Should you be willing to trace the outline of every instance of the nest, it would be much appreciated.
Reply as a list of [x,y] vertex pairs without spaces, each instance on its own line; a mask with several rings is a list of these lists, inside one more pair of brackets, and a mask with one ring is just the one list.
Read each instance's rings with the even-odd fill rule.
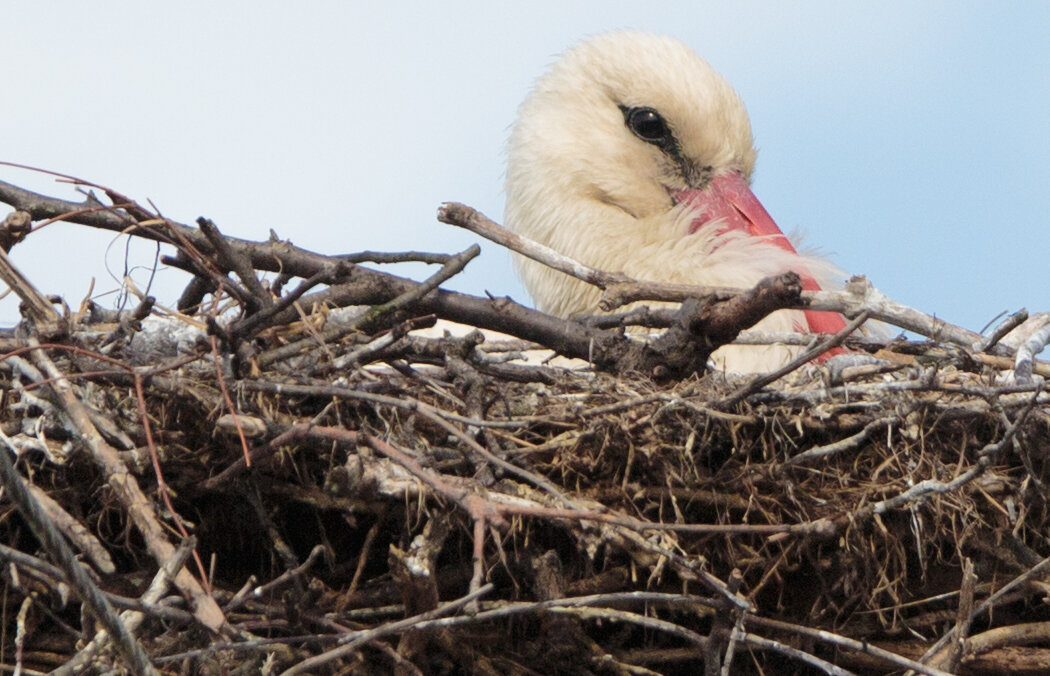
[[[135,310],[111,311],[88,305],[64,315],[3,257],[4,280],[22,296],[25,322],[3,336],[3,492],[0,558],[5,560],[0,664],[23,673],[514,674],[1046,673],[1050,666],[1050,613],[1045,604],[1050,557],[1047,499],[1050,400],[1041,387],[1045,365],[997,342],[1014,321],[987,339],[938,323],[928,341],[881,341],[840,335],[811,346],[791,366],[770,376],[728,377],[695,366],[770,305],[819,306],[784,278],[746,294],[710,294],[668,316],[635,312],[616,320],[672,327],[661,335],[692,342],[690,360],[657,341],[632,339],[607,320],[565,322],[500,299],[473,298],[438,288],[475,253],[429,257],[442,271],[420,283],[360,265],[404,256],[321,256],[278,241],[248,242],[225,237],[207,220],[194,229],[164,219],[110,190],[107,205],[67,203],[0,183],[0,200],[18,209],[5,223],[4,248],[13,247],[31,222],[55,217],[165,242],[177,251],[166,262],[191,274],[177,313],[159,310],[148,297]],[[418,331],[438,317],[511,335],[512,339]],[[518,358],[539,347],[589,362],[584,369]],[[871,303],[870,290],[857,317],[895,318]],[[812,357],[844,343],[853,353],[819,363]]]

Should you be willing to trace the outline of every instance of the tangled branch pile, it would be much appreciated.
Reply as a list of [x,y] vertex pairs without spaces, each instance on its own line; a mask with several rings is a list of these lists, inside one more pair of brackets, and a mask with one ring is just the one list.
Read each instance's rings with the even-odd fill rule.
[[[22,296],[25,322],[2,338],[4,495],[0,505],[0,559],[5,560],[0,665],[23,672],[407,674],[896,673],[1037,674],[1050,670],[1047,477],[1050,399],[1041,386],[1045,366],[990,339],[930,321],[932,341],[882,343],[841,335],[814,348],[842,343],[877,355],[807,365],[810,353],[780,377],[726,378],[637,339],[607,322],[565,322],[513,304],[438,289],[475,254],[424,257],[442,270],[423,284],[359,265],[397,256],[322,256],[279,241],[247,242],[225,237],[207,220],[196,229],[170,222],[109,190],[107,202],[66,203],[0,183],[0,200],[14,208],[0,237],[8,250],[36,223],[52,217],[165,242],[177,252],[165,261],[191,275],[177,314],[160,312],[148,298],[135,310],[117,312],[89,306],[65,316],[2,256],[3,279]],[[782,280],[770,281],[777,293],[710,294],[677,313],[632,313],[614,320],[675,328],[700,357],[737,334],[756,307],[825,305]],[[510,334],[517,341],[413,332],[437,318]],[[536,344],[594,365],[582,370],[513,359]],[[924,321],[878,306],[853,309],[920,331]]]

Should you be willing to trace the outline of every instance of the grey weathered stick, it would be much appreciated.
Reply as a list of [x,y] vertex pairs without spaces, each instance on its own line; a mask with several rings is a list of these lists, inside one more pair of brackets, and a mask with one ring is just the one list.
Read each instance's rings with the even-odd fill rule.
[[44,512],[33,498],[21,476],[16,469],[7,448],[0,450],[0,478],[9,497],[18,508],[35,536],[62,569],[65,577],[92,615],[109,633],[121,655],[134,672],[148,675],[157,673],[141,645],[117,616],[105,597],[75,557],[69,546]]
[[552,268],[603,289],[611,285],[621,283],[631,283],[633,280],[619,273],[611,273],[587,266],[559,253],[551,248],[523,237],[499,225],[477,210],[457,202],[445,202],[438,209],[438,221],[464,228],[516,252],[543,263]]
[[24,311],[42,335],[49,336],[65,333],[67,328],[62,318],[47,299],[43,296],[13,264],[4,251],[0,250],[0,279],[18,295],[22,302]]
[[1033,365],[1035,355],[1041,352],[1050,341],[1050,321],[1031,335],[1017,350],[1014,371],[1014,377],[1017,382],[1023,384],[1032,382]]
[[[169,541],[153,507],[136,480],[121,460],[118,451],[105,441],[91,423],[87,408],[76,395],[66,377],[55,365],[42,349],[35,349],[32,356],[34,361],[50,380],[49,386],[71,422],[71,430],[89,449],[94,460],[106,477],[108,485],[112,488],[143,538],[147,548],[160,564],[172,558],[176,550]],[[202,623],[214,631],[219,631],[225,624],[225,618],[213,598],[205,592],[198,581],[184,568],[175,577],[175,584],[191,598],[195,606],[195,614]],[[28,341],[32,347],[39,347],[39,343],[32,338]]]
[[784,461],[784,465],[789,466],[808,462],[857,448],[862,444],[874,433],[899,420],[896,416],[883,416],[868,423],[860,431],[853,435],[829,444],[812,448],[789,458]]
[[365,643],[385,636],[394,635],[407,631],[426,622],[457,611],[477,599],[489,593],[495,587],[491,582],[460,598],[442,605],[430,611],[372,629],[353,632],[345,637],[349,641],[344,645],[308,659],[283,672],[281,676],[293,676],[297,674],[310,673],[311,669],[321,666],[346,655],[352,654]]
[[998,344],[1001,339],[1028,319],[1029,315],[1026,309],[1022,309],[1008,317],[995,328],[993,332],[973,346],[974,352],[985,352]]
[[[172,558],[167,561],[155,575],[146,593],[142,595],[141,600],[144,604],[156,604],[169,589],[171,581],[183,566],[195,547],[195,538],[191,539],[181,544]],[[106,645],[109,637],[104,633],[100,632],[69,661],[52,672],[51,676],[72,676],[83,672],[100,649]],[[147,617],[142,611],[128,610],[121,613],[121,621],[132,631],[136,630]]]
[[[39,486],[28,484],[27,488],[37,503],[40,509],[45,512],[54,527],[61,531],[69,541],[88,557],[99,571],[107,575],[115,574],[116,569],[108,552],[96,536],[67,511]],[[1,430],[0,434],[7,441],[6,437]]]
[[745,618],[745,624],[749,627],[759,627],[778,630],[821,641],[839,647],[876,657],[896,666],[910,669],[928,676],[951,676],[950,674],[939,669],[925,665],[880,648],[865,641],[856,640],[826,631],[748,614]]

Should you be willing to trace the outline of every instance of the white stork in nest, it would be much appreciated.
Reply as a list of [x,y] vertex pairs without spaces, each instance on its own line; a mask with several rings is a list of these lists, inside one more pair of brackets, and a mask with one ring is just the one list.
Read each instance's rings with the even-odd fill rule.
[[[840,278],[841,273],[827,261],[798,254],[748,187],[756,155],[746,108],[732,87],[687,46],[673,39],[640,32],[616,32],[592,38],[568,50],[536,84],[522,106],[509,143],[505,221],[510,228],[587,265],[642,280],[716,286],[750,287],[766,276],[793,270],[801,275],[805,289],[816,290]],[[560,316],[597,313],[600,292],[594,287],[531,260],[517,256],[517,267],[538,308]],[[733,371],[772,370],[790,359],[800,348],[777,346],[724,346],[713,355],[717,366]],[[841,315],[811,311],[777,311],[754,327],[766,331],[834,332],[845,326]]]

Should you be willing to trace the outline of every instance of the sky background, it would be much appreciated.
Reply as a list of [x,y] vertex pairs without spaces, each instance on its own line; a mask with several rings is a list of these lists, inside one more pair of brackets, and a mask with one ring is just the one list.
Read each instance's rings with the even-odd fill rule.
[[[0,160],[49,169],[112,187],[185,224],[207,215],[227,234],[264,240],[271,230],[305,248],[329,254],[366,250],[462,251],[478,238],[434,220],[441,201],[463,201],[502,222],[504,149],[510,125],[531,84],[565,48],[588,35],[623,27],[673,35],[693,47],[735,86],[748,106],[760,155],[753,190],[784,230],[798,229],[848,273],[866,274],[887,296],[976,331],[1002,311],[1050,310],[1047,282],[1050,223],[1050,2],[663,2],[586,2],[533,0],[527,3],[473,2],[94,2],[13,3],[5,9],[0,54]],[[80,226],[55,223],[13,249],[12,259],[43,292],[62,294],[75,308],[94,279],[98,302],[112,307],[124,262],[126,240]],[[483,243],[483,254],[447,287],[529,301],[501,248]],[[66,199],[81,199],[72,187],[40,174],[0,166],[0,179]],[[172,305],[188,278],[171,270],[161,273],[152,292]],[[154,248],[142,242],[129,248],[136,279],[145,283]],[[17,322],[17,301],[0,300],[0,326]],[[432,271],[420,265],[399,272],[421,279]]]

